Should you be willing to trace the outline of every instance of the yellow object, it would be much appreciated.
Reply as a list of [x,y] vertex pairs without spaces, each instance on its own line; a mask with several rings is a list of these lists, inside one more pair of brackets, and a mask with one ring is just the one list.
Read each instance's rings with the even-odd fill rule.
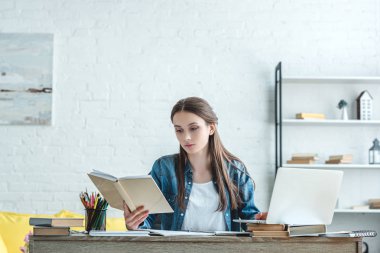
[[[83,215],[65,210],[63,210],[58,213],[54,215],[38,214],[26,214],[10,212],[0,212],[0,253],[21,253],[20,248],[25,245],[24,238],[29,232],[33,230],[31,225],[29,227],[29,217],[47,217],[45,218],[53,217],[81,218],[83,218]],[[107,221],[106,225],[107,231],[126,231],[125,225],[124,218],[115,218],[107,217]],[[73,227],[72,230],[84,230],[84,227]],[[2,247],[7,248],[4,251]]]
[[3,253],[8,253],[8,251],[2,238],[0,234],[0,252]]
[[296,115],[296,119],[325,119],[325,115],[322,113],[297,113]]

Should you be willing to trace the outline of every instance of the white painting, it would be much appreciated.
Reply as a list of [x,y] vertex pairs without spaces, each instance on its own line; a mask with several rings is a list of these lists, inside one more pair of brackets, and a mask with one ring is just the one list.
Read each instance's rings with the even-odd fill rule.
[[53,34],[20,34],[0,33],[0,125],[51,125],[52,119],[52,78],[53,56]]

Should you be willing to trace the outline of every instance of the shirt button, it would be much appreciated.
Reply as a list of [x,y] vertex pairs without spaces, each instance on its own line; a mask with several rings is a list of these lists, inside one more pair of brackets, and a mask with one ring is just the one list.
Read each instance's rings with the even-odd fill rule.
[[179,215],[184,216],[184,214],[182,213]]
[[229,216],[228,212],[226,215],[227,216]]
[[192,182],[188,182],[189,186],[191,183]]
[[185,199],[188,199],[188,196],[185,196]]

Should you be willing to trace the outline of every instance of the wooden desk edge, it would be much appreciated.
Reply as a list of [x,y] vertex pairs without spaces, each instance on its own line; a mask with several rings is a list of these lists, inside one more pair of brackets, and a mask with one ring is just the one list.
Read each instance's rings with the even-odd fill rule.
[[153,242],[221,242],[219,243],[228,242],[244,242],[248,243],[253,242],[280,242],[284,243],[289,242],[289,243],[302,242],[309,241],[307,242],[322,243],[353,242],[362,242],[362,237],[276,237],[252,237],[230,236],[200,236],[202,237],[194,236],[139,236],[135,237],[129,236],[96,236],[96,237],[85,235],[76,235],[74,236],[31,236],[29,240],[36,241],[123,241],[146,242],[152,241]]

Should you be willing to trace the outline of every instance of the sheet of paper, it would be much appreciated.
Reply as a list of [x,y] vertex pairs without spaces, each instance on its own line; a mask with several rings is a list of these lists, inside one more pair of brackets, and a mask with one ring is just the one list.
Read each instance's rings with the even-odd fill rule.
[[159,230],[150,229],[146,230],[151,232],[151,235],[171,236],[212,236],[216,234],[213,232],[199,232],[183,231],[179,231],[163,230]]

